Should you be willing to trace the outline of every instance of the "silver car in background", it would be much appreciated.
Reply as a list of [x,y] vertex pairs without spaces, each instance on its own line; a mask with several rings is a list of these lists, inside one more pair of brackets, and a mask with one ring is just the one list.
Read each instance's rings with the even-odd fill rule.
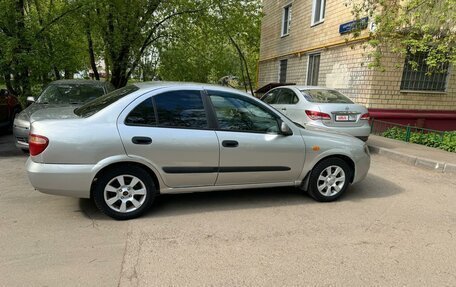
[[347,97],[335,90],[321,87],[309,86],[283,86],[273,89],[264,95],[261,100],[271,105],[295,122],[302,125],[346,133],[365,141],[367,140],[370,133],[369,116],[368,110],[364,106],[354,103]]
[[366,144],[350,136],[304,129],[258,99],[233,89],[201,84],[155,82],[131,85],[108,94],[77,108],[43,110],[34,114],[40,120],[32,122],[30,140],[30,157],[26,164],[27,173],[33,186],[41,192],[83,198],[93,198],[99,209],[115,219],[129,219],[139,216],[149,208],[157,194],[290,186],[300,187],[318,201],[333,201],[340,197],[351,183],[357,183],[366,177],[370,164],[370,157]]
[[45,87],[37,99],[33,97],[26,98],[29,106],[16,116],[13,123],[13,132],[16,142],[16,147],[26,152],[28,151],[28,137],[30,130],[30,124],[31,116],[36,112],[44,109],[53,108],[64,108],[69,106],[75,108],[87,102],[110,92],[114,90],[114,87],[108,82],[92,80],[58,80],[52,82]]

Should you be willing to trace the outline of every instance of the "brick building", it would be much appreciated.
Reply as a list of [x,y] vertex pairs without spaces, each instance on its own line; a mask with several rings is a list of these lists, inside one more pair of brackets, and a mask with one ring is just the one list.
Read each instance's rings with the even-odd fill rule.
[[367,17],[355,23],[365,28],[355,41],[346,34],[353,23],[350,8],[345,6],[343,0],[263,0],[265,15],[262,22],[260,56],[258,75],[258,86],[260,87],[272,82],[285,82],[306,85],[315,85],[336,88],[355,101],[368,107],[372,116],[379,119],[443,130],[456,130],[456,72],[452,73],[450,68],[448,73],[425,76],[426,68],[422,59],[423,55],[412,56],[420,63],[418,71],[413,71],[407,63],[407,57],[393,54],[384,55],[383,60],[385,68],[384,72],[367,68],[368,52],[361,45],[367,38],[369,29],[374,29]]

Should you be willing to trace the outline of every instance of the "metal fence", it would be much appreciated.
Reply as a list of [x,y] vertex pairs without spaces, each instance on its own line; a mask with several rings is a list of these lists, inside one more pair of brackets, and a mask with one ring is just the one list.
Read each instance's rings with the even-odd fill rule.
[[412,136],[417,136],[427,134],[434,134],[437,140],[439,137],[442,142],[446,133],[445,131],[440,131],[431,129],[421,128],[415,126],[405,125],[384,121],[372,119],[371,122],[371,133],[377,135],[393,138],[400,139],[409,143]]

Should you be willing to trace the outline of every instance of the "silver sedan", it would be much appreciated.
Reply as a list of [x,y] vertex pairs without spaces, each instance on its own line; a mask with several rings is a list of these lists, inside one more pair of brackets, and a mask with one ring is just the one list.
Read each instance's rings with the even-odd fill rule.
[[93,199],[101,211],[116,219],[129,219],[139,216],[149,208],[158,194],[251,188],[294,186],[306,191],[317,201],[333,201],[340,197],[347,189],[350,183],[357,183],[366,177],[370,164],[370,156],[366,144],[355,138],[334,133],[308,130],[295,124],[276,110],[247,94],[231,89],[201,84],[171,83],[157,82],[131,85],[115,91],[90,102],[78,108],[50,109],[36,112],[32,117],[30,144],[30,157],[26,164],[28,175],[33,186],[40,191],[46,193]]
[[264,95],[261,99],[275,108],[287,116],[293,121],[305,126],[346,133],[366,141],[370,133],[369,116],[368,110],[362,105],[353,103],[351,100],[336,90],[321,87],[309,86],[281,86],[270,91]]

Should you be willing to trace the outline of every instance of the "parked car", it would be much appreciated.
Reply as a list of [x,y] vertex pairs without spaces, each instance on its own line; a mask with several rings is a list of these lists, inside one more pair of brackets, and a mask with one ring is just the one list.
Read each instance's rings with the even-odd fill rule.
[[30,116],[37,111],[50,108],[61,108],[70,106],[73,109],[89,101],[97,98],[115,89],[109,82],[105,82],[92,80],[59,80],[50,83],[42,92],[36,100],[32,97],[27,98],[27,100],[30,105],[19,114],[17,116],[14,121],[13,130],[16,141],[16,146],[24,151],[28,151],[28,137],[30,130]]
[[366,175],[370,165],[370,157],[366,144],[354,137],[333,133],[307,130],[297,125],[271,107],[249,95],[233,89],[202,84],[170,83],[157,82],[131,85],[103,96],[76,109],[50,109],[37,112],[32,116],[30,141],[30,156],[25,167],[32,185],[41,192],[83,198],[93,198],[99,209],[115,219],[129,219],[139,216],[149,208],[157,194],[266,187],[295,186],[307,191],[316,201],[333,201],[340,197],[351,183],[360,182]]
[[0,131],[11,131],[12,129],[14,117],[22,110],[21,106],[17,98],[13,95],[6,89],[0,89]]
[[346,133],[356,137],[366,142],[370,134],[369,115],[368,111],[364,106],[354,103],[347,97],[336,90],[326,88],[310,86],[282,86],[271,90],[260,99],[269,104],[281,112],[295,122],[305,126],[309,126]]

